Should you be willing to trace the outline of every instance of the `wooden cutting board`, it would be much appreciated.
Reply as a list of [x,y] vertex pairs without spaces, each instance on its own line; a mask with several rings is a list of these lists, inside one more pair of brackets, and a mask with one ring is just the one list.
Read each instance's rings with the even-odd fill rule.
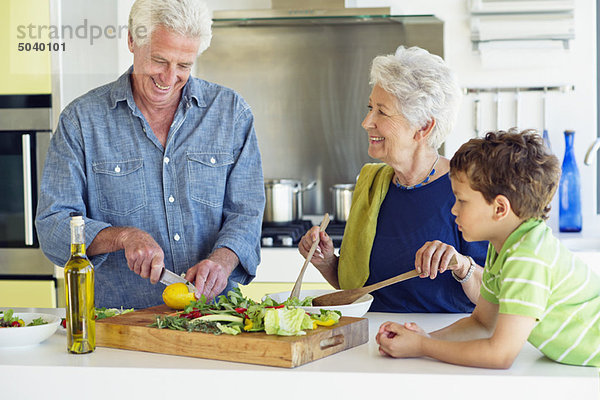
[[316,330],[306,330],[307,334],[302,336],[284,336],[268,335],[263,332],[243,332],[235,336],[226,334],[216,335],[208,333],[180,331],[147,327],[155,321],[155,315],[170,313],[174,312],[165,305],[161,305],[96,321],[96,346],[203,358],[292,368],[368,342],[368,319],[362,318],[342,317],[338,324],[328,327],[319,326]]

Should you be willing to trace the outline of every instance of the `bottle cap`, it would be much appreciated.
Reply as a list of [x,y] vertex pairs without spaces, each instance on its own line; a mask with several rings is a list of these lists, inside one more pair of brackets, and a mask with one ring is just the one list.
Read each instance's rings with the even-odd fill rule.
[[81,216],[84,215],[80,212],[70,212],[69,215],[71,217]]

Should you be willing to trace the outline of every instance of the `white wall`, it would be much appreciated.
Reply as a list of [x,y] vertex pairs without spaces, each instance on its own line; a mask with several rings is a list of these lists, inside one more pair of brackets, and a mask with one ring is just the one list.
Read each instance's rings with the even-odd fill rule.
[[[589,0],[575,0],[575,39],[570,41],[570,49],[565,51],[545,50],[509,50],[492,55],[488,54],[481,55],[473,51],[470,36],[468,0],[424,0],[416,1],[394,0],[346,0],[346,7],[391,7],[392,14],[433,14],[445,22],[445,59],[456,72],[463,87],[521,87],[575,85],[574,93],[548,93],[547,98],[547,127],[554,152],[562,162],[564,150],[563,130],[570,129],[576,131],[575,150],[582,180],[582,203],[584,215],[584,231],[589,230],[600,221],[596,214],[596,166],[583,166],[583,158],[588,147],[597,137],[596,113],[596,3]],[[446,154],[450,157],[462,143],[474,135],[473,95],[465,96],[456,127],[446,143]],[[541,130],[543,125],[542,93],[521,93],[519,111],[520,129],[535,128]],[[212,10],[270,8],[270,0],[237,1],[233,0],[207,0]],[[511,92],[500,96],[500,129],[506,129],[515,126],[515,97]],[[496,129],[496,109],[492,95],[481,96],[482,131]],[[557,227],[558,206],[556,198],[550,221],[550,226]]]
[[[595,213],[596,195],[596,167],[583,167],[583,159],[587,148],[597,136],[596,117],[596,2],[588,0],[575,0],[575,39],[570,42],[570,50],[558,52],[530,50],[526,52],[511,50],[497,56],[480,55],[471,49],[468,0],[346,0],[346,7],[391,7],[392,14],[432,14],[445,21],[445,58],[457,74],[462,85],[466,87],[553,86],[569,84],[575,86],[575,91],[569,94],[551,93],[547,96],[548,128],[553,149],[561,161],[564,150],[563,130],[570,129],[576,131],[575,149],[582,180],[582,198],[584,214],[584,232],[600,221]],[[451,156],[459,145],[473,136],[473,97],[465,96],[456,128],[446,143],[446,155]],[[541,128],[543,123],[541,94],[537,93],[521,95],[519,128]],[[270,0],[208,0],[207,3],[212,10],[270,8]],[[500,128],[507,129],[515,125],[514,96],[508,93],[501,97]],[[492,96],[482,97],[483,131],[496,128],[495,109]],[[118,67],[115,73],[121,74],[132,62],[124,40],[118,43]],[[133,0],[120,0],[117,12],[119,24],[126,24],[128,12]],[[551,215],[551,226],[557,226],[557,203]]]

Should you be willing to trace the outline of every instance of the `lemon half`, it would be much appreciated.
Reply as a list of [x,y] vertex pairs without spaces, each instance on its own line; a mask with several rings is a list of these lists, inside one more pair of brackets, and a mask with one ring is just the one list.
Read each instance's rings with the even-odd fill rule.
[[183,283],[179,282],[167,286],[164,290],[162,296],[164,303],[169,307],[173,309],[181,310],[183,309],[192,302],[196,300],[194,293],[188,291],[188,287]]

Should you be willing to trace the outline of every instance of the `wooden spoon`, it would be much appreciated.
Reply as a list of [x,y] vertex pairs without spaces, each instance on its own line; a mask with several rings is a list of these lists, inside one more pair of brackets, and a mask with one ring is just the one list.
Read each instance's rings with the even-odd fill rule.
[[[290,299],[294,297],[299,298],[302,280],[303,280],[303,276],[307,266],[311,259],[319,243],[320,239],[320,233],[311,247],[292,290],[289,297]],[[329,222],[329,217],[328,213],[326,213],[320,225],[319,232],[324,232]]]
[[[415,270],[413,270],[382,281],[371,285],[353,289],[339,291],[326,294],[315,297],[312,301],[312,306],[334,306],[350,304],[366,294],[384,287],[418,276],[420,274]],[[457,265],[457,261],[454,255],[450,261],[449,267]]]

